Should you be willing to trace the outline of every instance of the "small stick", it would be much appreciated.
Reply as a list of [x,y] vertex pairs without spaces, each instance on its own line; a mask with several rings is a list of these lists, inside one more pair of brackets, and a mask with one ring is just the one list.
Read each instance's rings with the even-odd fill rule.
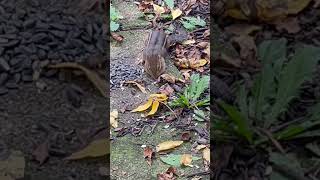
[[165,105],[174,115],[178,120],[178,117],[174,111],[166,104],[162,102],[159,102]]

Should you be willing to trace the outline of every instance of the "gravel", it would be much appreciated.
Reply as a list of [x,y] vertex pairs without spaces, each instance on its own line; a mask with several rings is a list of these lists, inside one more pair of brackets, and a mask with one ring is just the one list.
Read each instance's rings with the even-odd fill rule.
[[10,89],[18,88],[20,83],[30,82],[38,80],[42,76],[50,77],[57,75],[58,71],[45,68],[45,65],[63,62],[72,62],[85,63],[91,57],[95,55],[101,55],[105,56],[106,38],[102,29],[103,23],[103,15],[96,13],[97,14],[84,15],[74,14],[75,10],[70,5],[74,4],[78,1],[72,0],[56,0],[52,1],[46,0],[2,0],[0,3],[0,88],[0,95],[6,93]]

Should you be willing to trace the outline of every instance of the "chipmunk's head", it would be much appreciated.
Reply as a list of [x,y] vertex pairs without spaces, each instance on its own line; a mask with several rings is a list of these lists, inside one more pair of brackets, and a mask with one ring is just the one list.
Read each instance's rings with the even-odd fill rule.
[[[145,50],[143,54],[144,64],[144,68],[147,74],[148,73],[152,78],[157,79],[165,70],[165,60],[162,54],[163,53],[160,53],[155,50],[148,50],[150,51]],[[160,51],[159,48],[158,51]]]

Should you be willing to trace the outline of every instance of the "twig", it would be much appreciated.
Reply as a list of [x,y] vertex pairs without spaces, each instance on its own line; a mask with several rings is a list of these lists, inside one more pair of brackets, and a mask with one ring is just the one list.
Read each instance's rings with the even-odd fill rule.
[[151,134],[155,132],[154,131],[157,125],[158,125],[158,121],[156,121],[156,124],[152,127],[151,132]]
[[298,118],[298,119],[284,123],[278,126],[271,129],[271,130],[269,131],[273,133],[278,131],[284,128],[285,127],[286,127],[295,123],[298,122],[304,118]]
[[203,171],[201,172],[193,173],[189,175],[186,176],[187,178],[199,175],[206,175],[210,174],[210,171]]
[[175,112],[166,104],[162,102],[159,102],[165,105],[173,114],[177,119],[179,119]]
[[285,154],[285,151],[282,146],[272,135],[270,131],[260,128],[258,129],[267,135],[267,136],[275,146],[281,153]]

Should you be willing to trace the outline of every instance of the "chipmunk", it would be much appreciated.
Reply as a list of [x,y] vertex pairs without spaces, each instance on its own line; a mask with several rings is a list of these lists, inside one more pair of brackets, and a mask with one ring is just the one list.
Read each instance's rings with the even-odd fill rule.
[[156,79],[163,73],[164,73],[166,67],[165,60],[166,56],[168,55],[167,50],[168,44],[169,46],[168,37],[163,30],[153,30],[149,35],[147,40],[145,43],[145,48],[143,52],[143,56],[142,61],[144,64],[144,69],[152,78]]

